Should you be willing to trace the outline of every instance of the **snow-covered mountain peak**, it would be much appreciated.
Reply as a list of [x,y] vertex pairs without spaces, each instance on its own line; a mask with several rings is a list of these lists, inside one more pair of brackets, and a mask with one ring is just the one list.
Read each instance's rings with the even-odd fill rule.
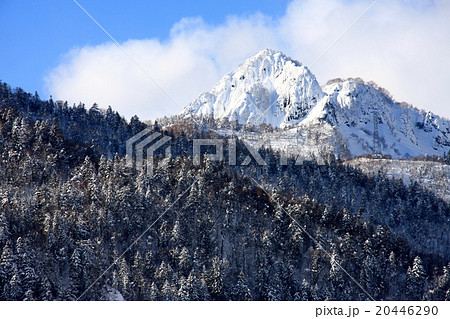
[[280,126],[297,122],[303,118],[308,112],[324,95],[314,75],[304,66],[280,52],[269,49],[265,49],[250,57],[234,71],[224,76],[210,92],[204,93],[192,102],[183,110],[182,115],[202,115],[213,114],[215,118],[222,119],[226,118],[231,121],[235,120],[242,124],[255,124],[268,123],[274,126]]
[[[326,150],[317,150],[312,153],[325,153],[331,151],[344,157],[350,157],[374,153],[380,153],[397,158],[407,158],[411,156],[432,155],[441,155],[450,150],[450,122],[430,112],[421,111],[405,104],[396,102],[386,90],[371,82],[367,83],[361,79],[331,80],[321,88],[315,77],[307,67],[277,51],[265,49],[250,57],[234,71],[224,76],[212,90],[201,95],[182,110],[182,116],[188,117],[192,115],[198,116],[213,115],[215,119],[225,122],[236,121],[240,124],[255,124],[268,123],[275,127],[287,128],[295,126],[293,130],[313,140],[309,141],[304,140],[305,144],[322,147]],[[301,140],[300,135],[291,140]]]
[[[282,52],[270,49],[265,49],[260,51],[254,55],[248,58],[244,63],[240,65],[236,71],[243,71],[247,70],[252,69],[256,70],[260,72],[271,71],[275,70],[280,71],[284,65],[289,64],[296,67],[300,67],[303,65],[301,63],[287,56]],[[267,70],[263,71],[264,67]]]

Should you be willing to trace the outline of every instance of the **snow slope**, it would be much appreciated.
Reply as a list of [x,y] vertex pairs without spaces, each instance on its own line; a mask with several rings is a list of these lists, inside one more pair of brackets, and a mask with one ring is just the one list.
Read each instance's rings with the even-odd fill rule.
[[295,123],[302,119],[308,112],[324,95],[314,75],[304,66],[281,53],[272,50],[266,49],[248,59],[234,71],[224,76],[210,92],[204,93],[188,105],[181,113],[186,116],[190,114],[199,115],[214,114],[215,119],[227,117],[231,122],[236,120],[241,124],[252,123],[256,124],[267,123],[277,127],[285,123]]
[[[213,115],[215,119],[235,121],[241,124],[258,124],[267,123],[286,130],[286,134],[291,137],[287,143],[269,143],[275,149],[302,148],[293,153],[305,153],[317,155],[324,152],[331,153],[347,158],[373,153],[377,151],[384,155],[390,155],[394,158],[406,158],[424,155],[442,155],[450,150],[450,121],[433,114],[394,101],[384,90],[360,80],[336,80],[321,88],[313,74],[304,66],[279,52],[266,49],[249,58],[233,72],[226,74],[211,91],[201,95],[187,106],[181,113],[181,117]],[[375,120],[378,126],[379,146],[374,145],[374,132]]]
[[450,149],[450,121],[441,118],[431,113],[412,108],[393,101],[387,94],[371,85],[355,80],[346,80],[324,86],[324,90],[327,95],[320,101],[301,125],[306,127],[311,123],[325,121],[336,128],[344,141],[351,155],[356,156],[372,153],[374,149],[374,115],[375,113],[378,127],[378,133],[380,144],[379,148],[382,154],[388,154],[395,158],[407,158],[411,156],[430,155],[441,155]]
[[428,161],[395,160],[383,159],[357,158],[345,162],[345,164],[361,170],[364,173],[368,175],[376,175],[379,173],[388,178],[401,179],[404,185],[409,186],[415,182],[425,189],[433,193],[438,197],[450,203],[450,166],[443,163]]

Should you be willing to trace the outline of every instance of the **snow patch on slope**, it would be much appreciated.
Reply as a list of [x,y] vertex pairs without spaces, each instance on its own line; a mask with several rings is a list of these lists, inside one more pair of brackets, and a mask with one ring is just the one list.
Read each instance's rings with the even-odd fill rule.
[[107,301],[125,301],[125,300],[121,293],[116,289],[109,286],[106,288],[105,299]]
[[409,186],[416,183],[425,189],[433,193],[438,197],[450,203],[450,166],[439,162],[423,161],[390,160],[386,159],[377,159],[359,158],[346,161],[345,164],[359,169],[364,173],[368,175],[375,175],[379,173],[388,178],[399,179],[407,186]]

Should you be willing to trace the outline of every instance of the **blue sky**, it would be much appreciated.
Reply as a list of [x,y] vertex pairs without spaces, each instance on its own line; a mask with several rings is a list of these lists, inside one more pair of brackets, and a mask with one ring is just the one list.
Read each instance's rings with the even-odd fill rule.
[[32,92],[37,91],[43,99],[52,94],[55,99],[67,100],[71,104],[82,101],[89,107],[95,102],[105,108],[110,105],[128,118],[135,114],[144,119],[179,113],[184,106],[201,93],[211,89],[224,74],[231,71],[251,55],[264,48],[278,49],[308,66],[322,85],[332,78],[361,77],[368,81],[374,81],[391,92],[395,99],[408,102],[421,109],[430,110],[450,119],[448,82],[450,84],[450,43],[447,36],[450,31],[450,2],[441,0],[379,0],[368,13],[343,36],[336,45],[312,65],[313,61],[324,52],[374,0],[239,0],[216,1],[194,0],[145,1],[131,0],[127,1],[77,0],[135,59],[177,102],[176,104],[142,72],[72,0],[0,0],[0,14],[2,47],[0,51],[0,80]]
[[[0,30],[0,36],[3,44],[0,53],[0,80],[8,83],[13,86],[19,86],[31,92],[47,93],[42,80],[49,70],[57,65],[63,55],[73,48],[100,44],[110,40],[106,34],[92,22],[88,16],[71,0],[0,0],[0,20],[3,26]],[[208,23],[216,25],[224,22],[228,15],[249,15],[258,11],[275,17],[283,14],[287,1],[276,0],[215,1],[213,6],[208,0],[170,0],[158,1],[124,0],[115,1],[99,0],[77,0],[119,43],[131,39],[158,38],[164,41],[168,38],[172,26],[182,18],[200,16]]]

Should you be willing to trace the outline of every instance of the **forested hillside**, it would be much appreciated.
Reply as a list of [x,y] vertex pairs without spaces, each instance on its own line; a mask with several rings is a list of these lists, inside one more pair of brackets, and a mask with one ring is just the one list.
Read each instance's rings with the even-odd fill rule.
[[[198,166],[193,165],[191,136],[206,137],[209,132],[178,129],[164,132],[172,137],[172,157],[167,166],[158,168],[152,177],[127,166],[124,156],[125,141],[146,126],[135,117],[130,124],[112,110],[86,109],[81,105],[73,108],[40,99],[19,89],[12,90],[2,82],[0,99],[0,300],[104,300],[120,294],[127,300],[364,300],[372,298],[379,300],[450,300],[449,204],[417,185],[405,186],[400,180],[386,179],[382,176],[369,177],[357,170],[333,161],[320,165],[310,160],[296,166],[293,159],[281,166],[277,153],[267,150],[259,151],[269,165],[229,166],[227,162],[204,161]],[[238,155],[246,157],[246,148],[238,142]]]

